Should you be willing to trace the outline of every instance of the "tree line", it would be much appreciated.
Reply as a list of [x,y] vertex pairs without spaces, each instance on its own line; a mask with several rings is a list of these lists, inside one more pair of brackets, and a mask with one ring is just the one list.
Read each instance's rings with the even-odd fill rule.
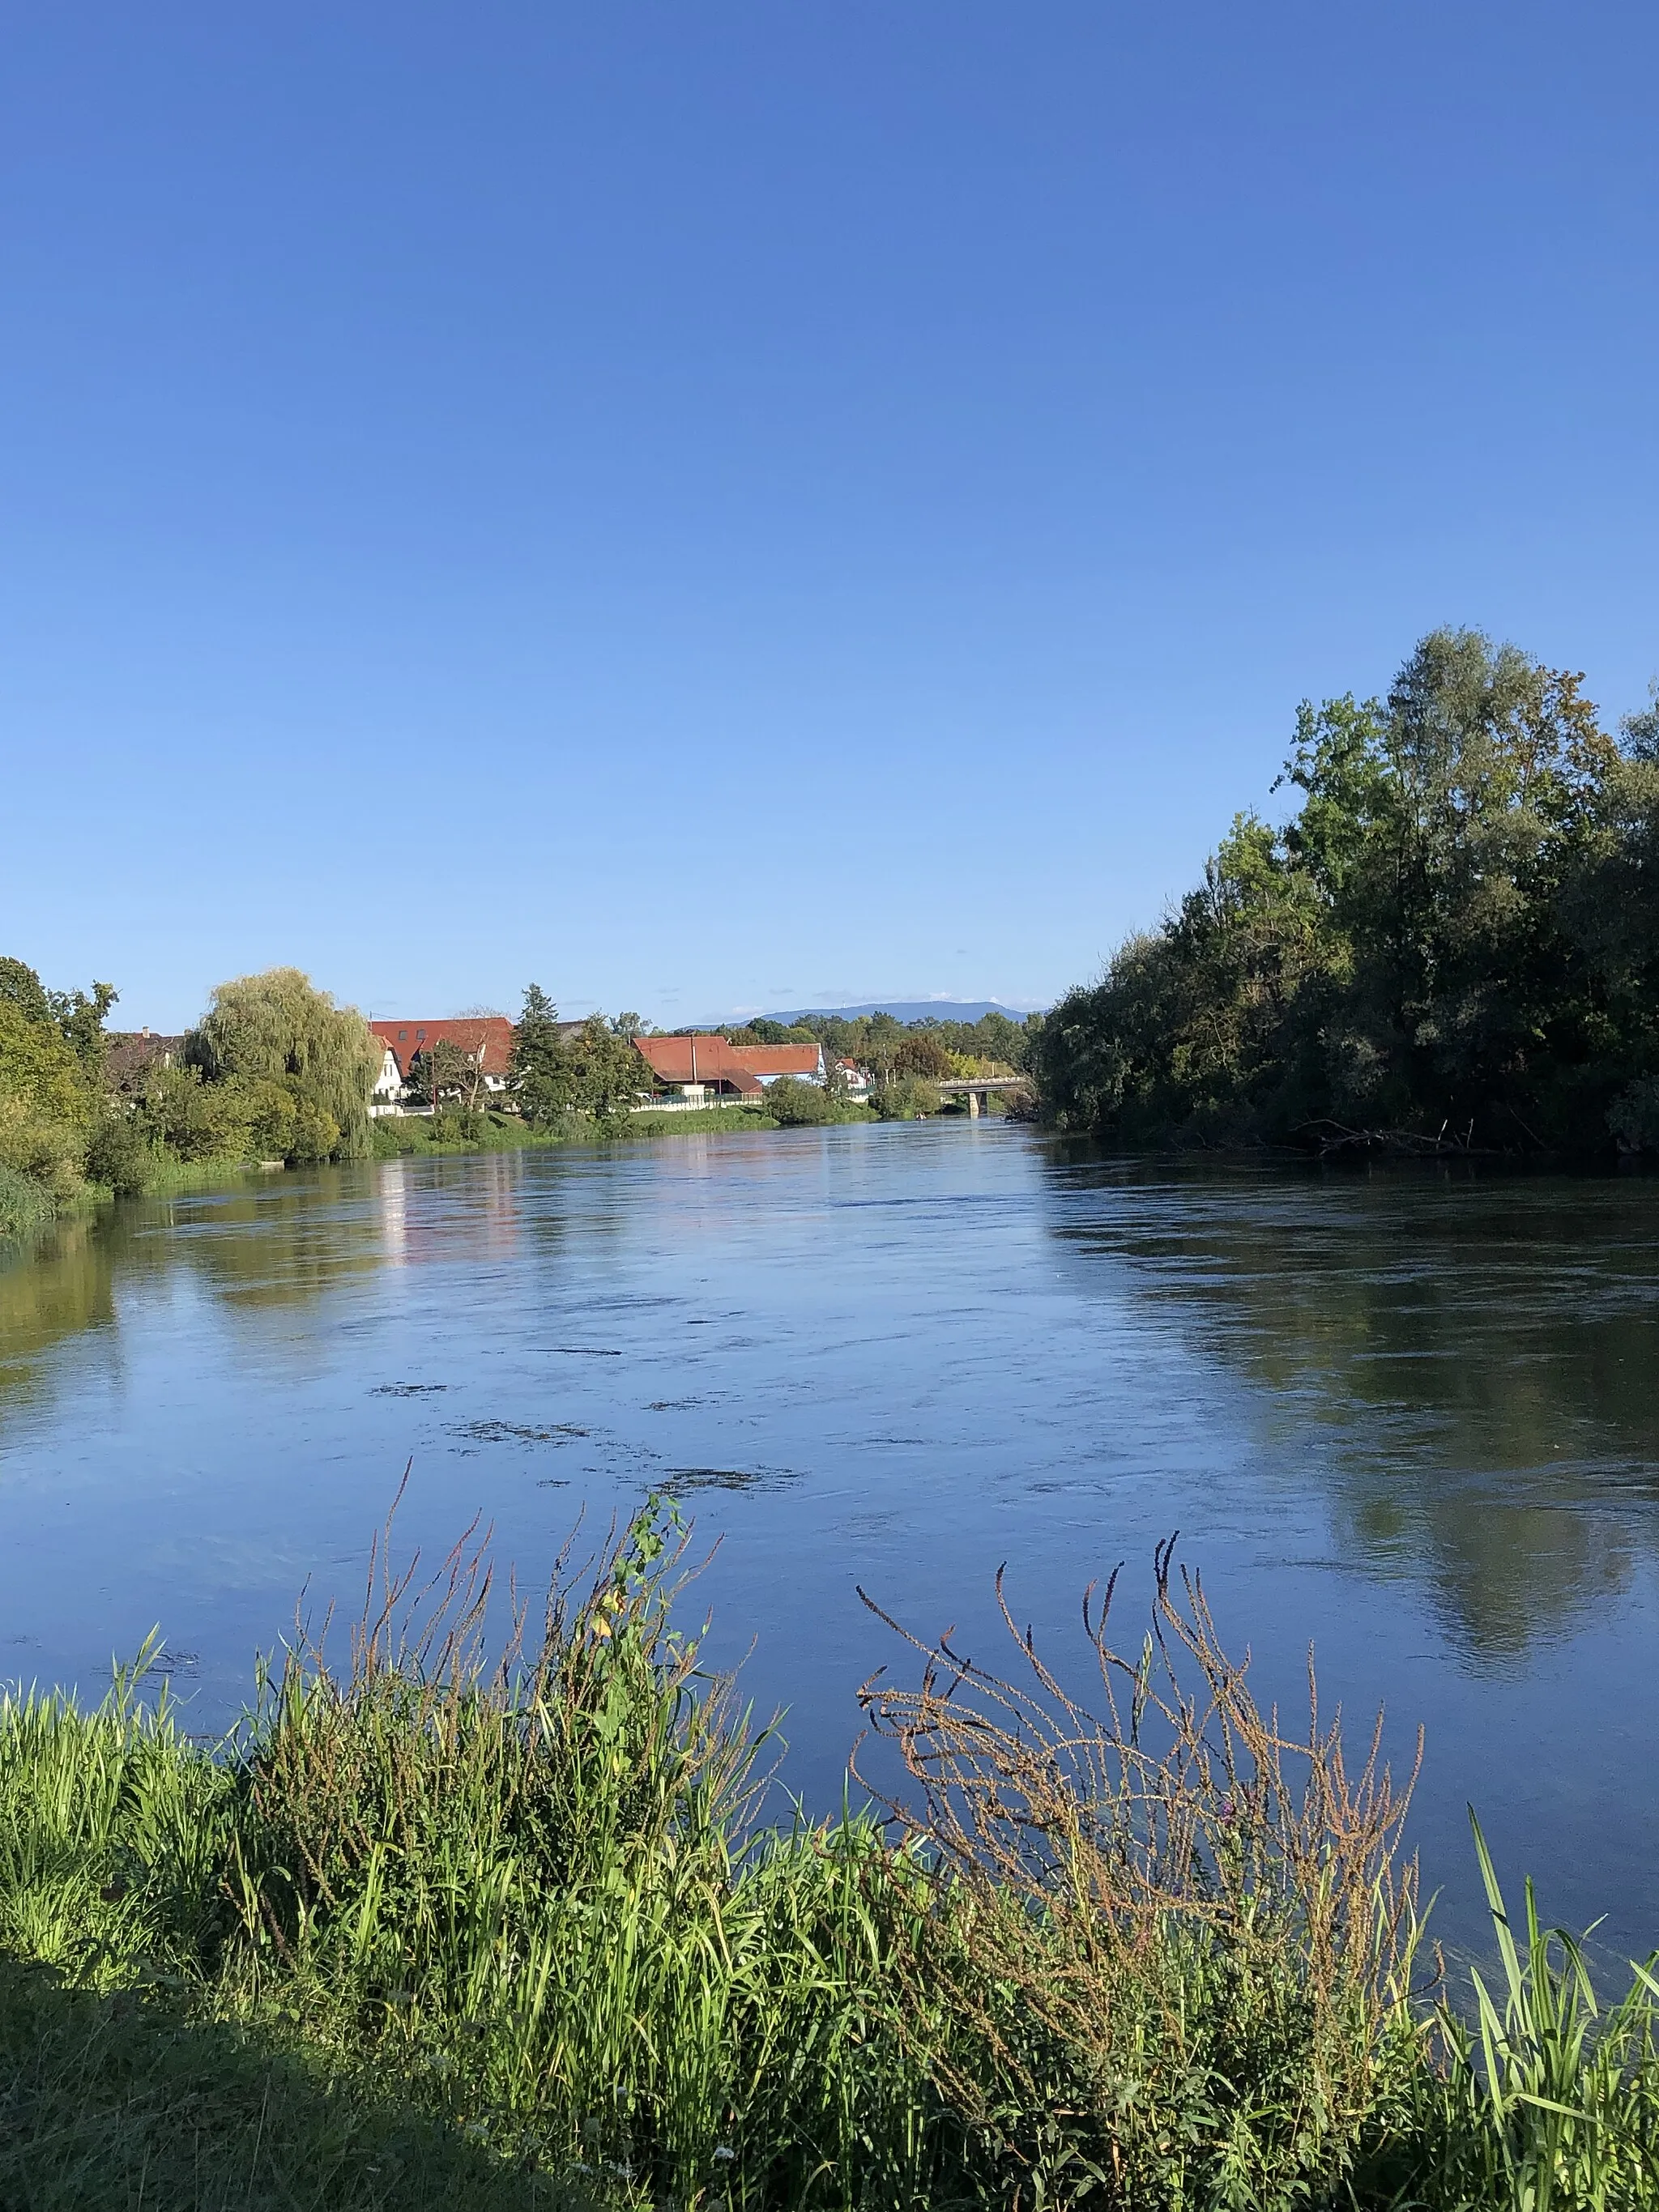
[[1471,1150],[1592,1156],[1659,1148],[1659,699],[1607,734],[1582,678],[1469,629],[1439,629],[1419,642],[1383,698],[1304,702],[1279,783],[1300,800],[1281,824],[1241,813],[1196,885],[1157,929],[1129,938],[1097,983],[1069,992],[1033,1036],[1030,1060],[1053,1126],[1131,1144],[1274,1144],[1328,1152]]
[[21,1237],[94,1185],[121,1194],[142,1191],[164,1166],[199,1162],[273,1159],[295,1163],[364,1157],[370,1149],[368,1102],[381,1054],[362,1017],[313,987],[297,969],[282,969],[222,984],[178,1053],[141,1054],[130,1075],[114,1066],[106,1020],[118,994],[105,982],[88,992],[49,992],[26,963],[0,958],[0,1236]]
[[952,1074],[1011,1074],[1024,1072],[1034,1037],[1042,1026],[1042,1016],[1032,1015],[1021,1024],[994,1010],[972,1024],[931,1017],[907,1024],[885,1012],[846,1018],[827,1013],[790,1026],[763,1018],[722,1032],[733,1045],[821,1042],[828,1054],[849,1060],[868,1073],[878,1086],[908,1078],[945,1079]]
[[[622,1129],[650,1084],[634,1043],[649,1027],[634,1012],[565,1023],[540,985],[527,986],[514,1037],[505,1096],[486,1086],[480,1053],[448,1036],[414,1060],[410,1088],[434,1113],[418,1127],[373,1121],[368,1109],[384,1051],[362,1018],[290,967],[223,982],[177,1050],[132,1050],[139,1041],[106,1029],[118,994],[110,984],[55,993],[21,960],[0,958],[0,1237],[22,1238],[93,1188],[137,1194],[176,1168],[261,1161],[301,1164],[512,1136]],[[728,1032],[735,1042],[822,1042],[831,1059],[849,1058],[874,1078],[877,1110],[896,1117],[938,1110],[939,1077],[1008,1072],[1024,1066],[1033,1030],[994,1014],[975,1024],[929,1022],[908,1028],[886,1014],[788,1028],[766,1021]],[[834,1121],[858,1114],[835,1074],[826,1086],[789,1081],[770,1086],[763,1111],[784,1124]]]

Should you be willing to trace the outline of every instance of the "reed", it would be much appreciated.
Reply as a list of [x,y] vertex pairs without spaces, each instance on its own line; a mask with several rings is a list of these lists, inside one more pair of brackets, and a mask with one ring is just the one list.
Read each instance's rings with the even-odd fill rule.
[[[33,2204],[266,2203],[891,2208],[1093,2204],[1129,2212],[1499,2205],[1521,2212],[1619,2212],[1654,2203],[1659,2086],[1652,1966],[1604,2018],[1577,1947],[1540,1925],[1529,1891],[1525,1945],[1515,1943],[1483,1850],[1505,1981],[1464,2026],[1443,1997],[1415,1996],[1415,1871],[1400,1841],[1410,1789],[1390,1781],[1375,1735],[1352,1772],[1311,1679],[1305,1727],[1261,1710],[1218,1638],[1203,1590],[1159,1553],[1151,1628],[1136,1648],[1109,1637],[1112,1594],[1085,1613],[1095,1668],[1088,1698],[1066,1686],[1003,1605],[1015,1657],[1005,1678],[923,1640],[916,1682],[866,1684],[864,1709],[903,1775],[884,1810],[763,1825],[772,1740],[684,1628],[689,1532],[654,1504],[580,1569],[568,1553],[533,1609],[499,1586],[476,1534],[425,1583],[377,1545],[362,1612],[337,1664],[329,1626],[297,1633],[231,1738],[207,1747],[184,1735],[165,1696],[144,1702],[144,1653],[97,1709],[18,1692],[0,1706],[0,2197]],[[189,2185],[179,2131],[197,2130]]]
[[1415,2131],[1425,2147],[1423,2166],[1437,2204],[1492,2206],[1500,2212],[1569,2212],[1659,2204],[1659,1958],[1632,1965],[1633,1980],[1625,1997],[1602,2013],[1582,1944],[1566,1931],[1541,1923],[1531,1878],[1526,1881],[1524,1921],[1518,1942],[1484,1836],[1471,1809],[1474,1845],[1491,1917],[1501,1980],[1493,1992],[1479,1970],[1471,1974],[1473,2005],[1464,2013],[1442,2003],[1434,2020],[1441,2063],[1419,2077]]

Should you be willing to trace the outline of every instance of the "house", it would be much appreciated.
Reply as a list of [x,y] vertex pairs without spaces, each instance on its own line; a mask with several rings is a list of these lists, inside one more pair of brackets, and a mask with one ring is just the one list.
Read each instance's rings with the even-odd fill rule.
[[147,1028],[137,1032],[113,1032],[107,1036],[103,1066],[104,1079],[109,1090],[129,1097],[137,1091],[147,1075],[182,1060],[185,1036],[153,1033]]
[[770,1083],[787,1077],[822,1084],[827,1076],[825,1057],[821,1044],[733,1046],[721,1035],[655,1036],[637,1038],[633,1042],[651,1071],[653,1091],[668,1094],[662,1103],[712,1106],[725,1099],[759,1100]]
[[484,1090],[493,1096],[506,1091],[510,1073],[514,1025],[503,1015],[477,1015],[441,1019],[391,1021],[373,1019],[368,1026],[382,1048],[382,1062],[371,1093],[371,1115],[396,1115],[409,1110],[404,1102],[416,1060],[446,1042],[473,1063],[481,1074]]
[[834,1073],[842,1097],[849,1102],[861,1104],[868,1102],[873,1088],[868,1074],[850,1059],[842,1058],[835,1062]]

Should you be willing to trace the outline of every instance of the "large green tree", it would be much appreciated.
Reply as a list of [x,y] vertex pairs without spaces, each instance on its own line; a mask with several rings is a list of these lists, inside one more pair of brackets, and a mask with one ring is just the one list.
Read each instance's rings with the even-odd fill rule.
[[100,1110],[98,1077],[103,1054],[103,1020],[117,994],[107,984],[94,984],[91,993],[48,991],[33,969],[19,958],[0,957],[0,1168],[8,1178],[21,1178],[38,1194],[32,1200],[19,1184],[0,1205],[0,1235],[27,1219],[37,1218],[79,1189],[85,1164],[87,1145]]
[[532,1126],[546,1127],[571,1109],[573,1085],[556,1005],[540,985],[532,982],[526,988],[522,1009],[514,1030],[508,1089],[522,1115]]
[[1643,860],[1656,833],[1659,732],[1638,716],[1620,746],[1601,729],[1581,679],[1471,631],[1437,630],[1419,643],[1383,699],[1304,703],[1283,781],[1301,793],[1300,811],[1278,829],[1243,816],[1164,927],[1125,944],[1097,985],[1067,994],[1031,1048],[1047,1112],[1058,1125],[1139,1140],[1464,1143],[1509,1148],[1609,1146],[1624,1128],[1640,1132],[1654,1059],[1651,1013],[1656,951],[1651,872]]
[[288,1156],[297,1158],[367,1157],[369,1148],[368,1102],[383,1051],[356,1009],[338,1006],[297,969],[280,968],[219,985],[206,1014],[186,1040],[185,1057],[209,1085],[274,1085],[291,1099],[295,1111]]
[[544,1126],[569,1114],[583,1115],[607,1125],[622,1121],[649,1087],[649,1073],[633,1041],[646,1027],[636,1014],[622,1014],[612,1022],[596,1012],[576,1027],[559,1024],[556,1006],[539,985],[528,985],[514,1038],[512,1086],[521,1112],[534,1125]]

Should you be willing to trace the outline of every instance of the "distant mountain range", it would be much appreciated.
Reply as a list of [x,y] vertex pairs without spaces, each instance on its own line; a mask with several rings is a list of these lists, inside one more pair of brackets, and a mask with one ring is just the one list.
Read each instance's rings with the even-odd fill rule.
[[851,1006],[809,1008],[769,1014],[763,1018],[787,1024],[830,1016],[848,1019],[883,1012],[906,1024],[931,1018],[973,1024],[989,1012],[1000,1012],[1017,1024],[1024,1021],[1026,1011],[989,1000],[959,1001],[946,1000],[935,1000],[920,1002],[873,1001]]

